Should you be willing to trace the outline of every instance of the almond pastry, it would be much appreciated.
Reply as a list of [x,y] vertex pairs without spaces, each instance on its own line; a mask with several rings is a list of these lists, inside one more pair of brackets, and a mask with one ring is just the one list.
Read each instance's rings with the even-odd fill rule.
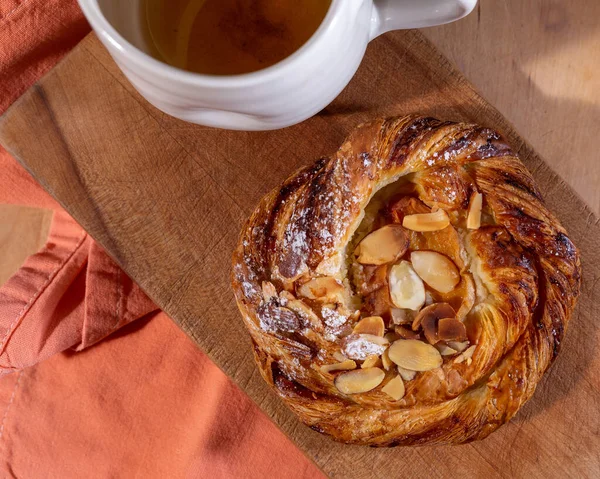
[[283,185],[264,197],[246,224],[233,257],[232,284],[239,309],[252,338],[254,354],[261,376],[306,425],[341,442],[364,445],[385,446],[464,443],[483,438],[512,418],[535,391],[536,386],[560,350],[580,289],[581,270],[578,251],[555,216],[548,210],[532,178],[509,145],[494,131],[477,125],[439,121],[432,118],[410,116],[377,120],[360,126],[334,154],[296,172]]

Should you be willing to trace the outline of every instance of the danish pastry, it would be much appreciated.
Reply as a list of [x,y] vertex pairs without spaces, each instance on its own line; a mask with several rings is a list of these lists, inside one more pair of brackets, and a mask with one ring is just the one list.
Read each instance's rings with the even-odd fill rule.
[[555,216],[547,209],[529,172],[506,142],[493,130],[472,124],[439,121],[433,118],[409,116],[372,121],[357,128],[335,154],[295,173],[282,186],[264,197],[244,228],[233,258],[232,283],[239,309],[252,338],[256,362],[264,379],[306,425],[341,442],[377,446],[461,443],[483,438],[509,420],[532,395],[539,380],[557,355],[579,293],[581,273],[578,251]]

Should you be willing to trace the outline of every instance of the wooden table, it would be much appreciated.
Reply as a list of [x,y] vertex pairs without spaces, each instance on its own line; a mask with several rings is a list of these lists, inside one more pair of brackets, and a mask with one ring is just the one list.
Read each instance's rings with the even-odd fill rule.
[[558,174],[578,192],[597,215],[600,211],[600,153],[595,141],[600,131],[600,0],[482,0],[472,15],[456,23],[423,30],[424,34],[453,62],[486,99],[498,109],[533,146]]
[[[94,39],[88,39],[68,60],[29,93],[1,122],[0,137],[14,154],[206,352],[326,473],[338,477],[569,477],[600,476],[600,419],[596,406],[600,384],[600,361],[597,351],[597,250],[598,222],[589,209],[561,183],[520,136],[493,108],[483,102],[465,81],[418,34],[402,33],[383,37],[374,44],[354,84],[323,113],[301,125],[275,133],[227,133],[184,124],[151,108],[136,94]],[[582,251],[586,273],[582,301],[560,357],[532,400],[512,422],[483,442],[452,448],[420,448],[380,450],[339,445],[303,427],[264,385],[252,363],[248,338],[235,309],[228,285],[228,258],[241,224],[260,196],[280,182],[292,169],[334,149],[354,125],[377,114],[388,114],[419,109],[443,117],[472,119],[494,126],[507,135],[537,179],[553,209],[557,211]],[[403,75],[403,83],[385,69],[390,61]]]

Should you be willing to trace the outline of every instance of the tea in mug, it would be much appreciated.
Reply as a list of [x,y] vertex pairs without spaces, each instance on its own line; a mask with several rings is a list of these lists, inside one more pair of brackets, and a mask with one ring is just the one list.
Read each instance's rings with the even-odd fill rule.
[[198,73],[218,75],[232,75],[252,72],[272,66],[298,50],[316,31],[324,19],[332,0],[142,0],[142,13],[147,43],[155,57],[175,67]]

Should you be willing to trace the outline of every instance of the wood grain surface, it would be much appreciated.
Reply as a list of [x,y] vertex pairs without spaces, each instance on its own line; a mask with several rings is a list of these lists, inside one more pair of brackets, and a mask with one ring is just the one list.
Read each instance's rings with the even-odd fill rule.
[[[440,53],[419,32],[396,32],[373,41],[355,79],[333,104],[313,118],[297,126],[274,132],[231,132],[190,125],[166,116],[149,105],[132,89],[95,37],[89,36],[63,63],[18,101],[0,120],[0,141],[69,212],[80,222],[151,296],[325,473],[333,477],[600,477],[600,414],[596,406],[600,382],[598,346],[597,297],[599,271],[597,245],[600,229],[597,218],[576,194],[551,170],[495,109],[486,103]],[[229,260],[242,223],[261,197],[297,168],[335,150],[354,126],[375,116],[421,112],[448,119],[478,121],[504,133],[532,172],[552,209],[558,214],[582,252],[584,267],[583,295],[560,355],[533,398],[513,421],[482,442],[457,447],[377,449],[339,445],[300,424],[264,384],[253,363],[249,341],[229,288]]]
[[52,217],[52,211],[36,208],[26,207],[15,205],[0,204],[0,286],[4,284],[22,265],[27,257],[37,252],[46,242]]
[[600,152],[592,138],[598,137],[600,129],[600,0],[481,0],[473,14],[458,22],[423,30],[425,34],[447,58],[451,60],[487,100],[497,108],[533,146],[549,165],[579,193],[596,214],[600,214]]

